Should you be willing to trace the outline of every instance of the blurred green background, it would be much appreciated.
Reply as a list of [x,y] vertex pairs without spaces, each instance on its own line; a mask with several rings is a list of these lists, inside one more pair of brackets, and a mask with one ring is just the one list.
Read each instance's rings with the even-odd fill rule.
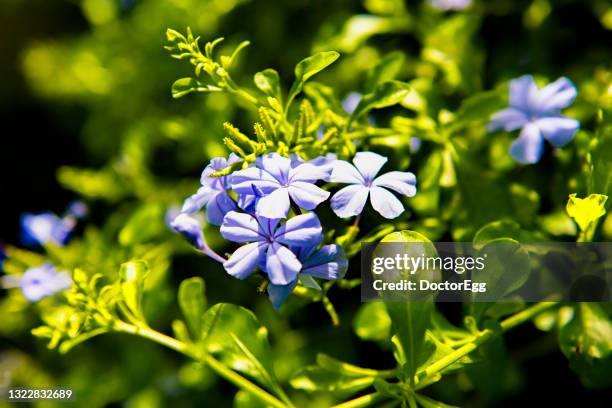
[[[162,214],[193,191],[207,158],[224,154],[222,122],[228,121],[249,130],[256,113],[223,95],[193,95],[177,100],[171,99],[170,86],[175,79],[192,74],[189,66],[170,59],[164,48],[166,27],[182,30],[188,25],[206,41],[224,35],[227,50],[248,39],[251,43],[233,76],[241,83],[250,84],[253,73],[271,66],[278,70],[287,90],[295,63],[316,50],[337,49],[343,57],[321,80],[335,85],[339,96],[362,89],[367,73],[381,56],[398,49],[408,57],[400,79],[439,78],[434,89],[426,89],[438,103],[432,109],[456,109],[462,98],[528,72],[553,79],[565,74],[578,84],[584,101],[611,106],[609,91],[612,35],[612,6],[606,0],[541,0],[478,2],[458,20],[453,13],[436,12],[421,2],[388,0],[347,1],[263,0],[0,0],[0,117],[4,128],[0,165],[3,214],[0,236],[7,243],[19,242],[19,213],[49,210],[61,212],[77,192],[93,207],[91,223],[104,231],[111,230],[141,207]],[[143,340],[117,335],[97,338],[61,357],[30,336],[29,329],[37,324],[38,315],[24,304],[2,296],[0,332],[0,372],[9,372],[14,382],[28,386],[60,384],[76,388],[80,406],[157,407],[230,406],[236,390],[199,365]],[[270,331],[279,356],[278,376],[286,380],[293,370],[312,362],[317,351],[375,368],[392,364],[391,354],[372,343],[359,342],[352,332],[352,320],[358,307],[356,291],[333,293],[343,324],[333,329],[320,305],[293,305],[279,317],[248,283],[231,280],[231,291],[221,290],[229,284],[224,273],[205,259],[194,257],[161,224],[148,238],[165,239],[185,254],[164,261],[151,313],[158,327],[168,327],[177,312],[174,298],[178,282],[189,276],[205,273],[210,301],[235,302],[253,309]],[[480,388],[465,377],[434,391],[444,400],[472,406],[565,405],[570,394],[584,406],[596,406],[605,400],[605,391],[586,390],[567,366],[567,361],[555,348],[557,340],[530,327],[521,327],[506,338],[512,359],[504,383],[495,389]],[[594,119],[586,103],[575,108],[584,117]],[[432,50],[443,51],[449,61],[437,61]],[[124,260],[108,259],[109,270]],[[449,317],[460,313],[447,305]]]

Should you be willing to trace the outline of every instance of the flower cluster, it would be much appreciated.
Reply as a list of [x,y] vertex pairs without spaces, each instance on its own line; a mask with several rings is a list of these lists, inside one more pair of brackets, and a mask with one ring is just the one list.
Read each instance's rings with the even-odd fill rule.
[[571,141],[580,127],[580,123],[575,119],[561,115],[561,110],[571,105],[577,95],[577,89],[569,79],[563,77],[540,89],[531,75],[525,75],[511,81],[509,88],[509,107],[500,111],[492,116],[489,131],[501,130],[510,131],[521,129],[519,138],[513,142],[510,148],[510,155],[518,162],[524,164],[530,164],[538,162],[542,156],[545,139],[556,147],[562,147]]
[[[285,157],[273,152],[256,158],[252,164],[230,174],[213,178],[213,174],[240,160],[232,154],[228,159],[215,157],[203,171],[199,190],[185,201],[181,213],[171,224],[175,230],[185,236],[194,247],[222,263],[227,273],[239,279],[244,279],[258,268],[268,277],[268,294],[275,308],[279,307],[300,281],[306,286],[319,287],[314,278],[333,280],[342,278],[348,268],[348,261],[342,247],[336,244],[324,244],[324,235],[320,220],[313,211],[332,194],[316,184],[321,181],[348,184],[331,197],[330,206],[336,215],[343,218],[360,215],[369,196],[373,208],[385,218],[397,218],[404,210],[404,206],[388,189],[409,197],[416,193],[416,179],[413,173],[395,171],[376,177],[387,159],[373,152],[359,152],[353,159],[353,164],[340,160],[332,153],[308,161],[296,155]],[[210,224],[220,226],[220,233],[226,240],[242,244],[227,260],[206,245],[200,222],[193,215],[203,208],[206,208],[206,218]]]

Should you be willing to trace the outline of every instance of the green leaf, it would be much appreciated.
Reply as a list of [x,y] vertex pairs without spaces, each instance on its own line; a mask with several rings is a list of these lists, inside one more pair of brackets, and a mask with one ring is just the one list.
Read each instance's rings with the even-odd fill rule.
[[362,305],[359,310],[355,318],[353,325],[355,332],[362,340],[383,341],[387,341],[390,335],[391,321],[384,304],[380,302],[371,302]]
[[235,370],[248,375],[257,380],[263,385],[274,388],[278,386],[274,374],[270,349],[267,334],[267,329],[260,324],[255,316],[251,311],[233,304],[219,303],[207,310],[203,317],[201,333],[202,341],[206,351],[216,356],[225,364]]
[[480,321],[489,307],[494,303],[490,302],[505,298],[525,284],[530,274],[530,261],[528,252],[516,241],[506,238],[501,238],[485,245],[477,255],[486,259],[485,266],[482,270],[474,269],[471,274],[474,282],[486,283],[487,290],[483,292],[476,292],[472,294],[473,303],[470,305],[472,314],[476,321]]
[[337,395],[345,396],[353,394],[372,385],[376,377],[373,376],[359,377],[348,375],[338,371],[328,369],[318,366],[308,366],[295,373],[290,379],[290,383],[293,388],[299,389],[310,392],[330,391]]
[[264,402],[260,399],[249,392],[241,390],[236,393],[233,403],[233,408],[268,408],[269,406]]
[[482,92],[471,96],[463,101],[457,113],[457,120],[464,123],[479,122],[488,122],[493,114],[506,106],[506,99],[500,90],[493,90],[491,91]]
[[178,293],[178,299],[179,305],[187,323],[193,338],[197,338],[202,332],[202,327],[203,317],[207,307],[207,300],[205,297],[205,283],[203,279],[199,277],[192,277],[181,282]]
[[58,170],[57,177],[60,184],[65,188],[79,194],[80,196],[92,199],[102,199],[113,202],[122,198],[128,194],[128,190],[121,179],[114,170],[110,168],[106,168],[99,170],[94,170],[67,166],[63,166]]
[[585,231],[602,216],[605,215],[606,211],[605,204],[608,198],[606,195],[596,194],[592,194],[583,199],[576,197],[576,194],[570,194],[566,209],[569,216],[575,220],[581,231]]
[[457,407],[443,403],[439,401],[433,400],[433,399],[420,394],[415,394],[416,401],[424,408],[457,408]]
[[399,73],[405,61],[405,55],[399,51],[395,51],[384,56],[369,73],[365,88],[365,92],[368,93],[372,92],[378,84],[394,79]]
[[487,224],[478,230],[475,235],[473,241],[473,245],[475,249],[480,250],[487,244],[495,240],[503,238],[509,238],[517,241],[521,241],[521,229],[519,224],[511,220],[502,220],[498,221],[494,221]]
[[412,88],[407,83],[393,80],[378,84],[372,93],[370,93],[363,96],[356,108],[351,115],[348,121],[349,125],[353,121],[357,119],[362,115],[373,109],[378,109],[388,107],[396,104],[402,101],[410,92]]
[[[430,319],[434,306],[432,301],[409,301],[405,302],[386,302],[385,306],[392,322],[392,332],[396,333],[406,361],[403,368],[406,379],[412,383],[418,367],[418,362],[423,359],[425,333],[430,324]],[[380,243],[390,242],[405,243],[403,252],[409,256],[429,256],[436,253],[432,243],[425,237],[413,231],[402,231],[389,234]],[[414,275],[420,275],[418,270]]]
[[278,101],[282,101],[282,99],[279,74],[273,69],[265,69],[264,71],[258,72],[254,75],[254,82],[258,89],[259,89],[268,96],[275,97]]
[[338,59],[340,55],[338,52],[332,51],[323,51],[306,58],[298,63],[295,68],[295,80],[289,92],[288,96],[287,105],[285,111],[287,111],[292,101],[301,91],[306,81],[330,65]]
[[166,232],[167,228],[164,223],[165,209],[163,205],[159,203],[152,203],[144,205],[136,210],[127,221],[119,233],[118,238],[120,245],[127,246],[146,242],[158,237],[162,234]]
[[134,317],[141,322],[144,321],[141,302],[143,293],[144,281],[149,272],[149,268],[146,262],[138,260],[121,264],[119,272],[121,292],[125,304]]
[[576,372],[585,386],[592,388],[604,388],[612,385],[612,377],[610,373],[612,369],[612,319],[600,303],[578,303],[575,307],[576,313],[573,319],[561,329],[559,337],[561,350],[569,360],[571,369]]
[[198,81],[193,78],[188,77],[186,78],[181,78],[175,81],[172,85],[171,89],[172,97],[176,99],[180,98],[190,93],[195,92],[219,92],[223,90],[216,86],[204,84]]

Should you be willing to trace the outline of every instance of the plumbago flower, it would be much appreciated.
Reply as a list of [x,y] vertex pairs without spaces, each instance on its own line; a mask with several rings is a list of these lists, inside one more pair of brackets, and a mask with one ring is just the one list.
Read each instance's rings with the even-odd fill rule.
[[17,277],[10,275],[5,275],[2,279],[2,286],[5,288],[19,288],[26,299],[32,302],[36,302],[46,297],[48,297],[69,288],[71,284],[71,279],[69,274],[65,272],[61,272],[56,269],[54,265],[47,263],[40,266],[28,269],[21,277]]
[[[333,244],[323,246],[320,250],[316,251],[318,244],[307,247],[297,247],[291,248],[301,263],[301,268],[299,274],[305,286],[319,287],[316,283],[306,278],[314,277],[327,280],[337,280],[343,278],[348,268],[348,260],[341,246]],[[271,283],[267,286],[267,292],[274,308],[278,310],[297,285],[298,279],[295,280],[286,285],[278,285]]]
[[539,161],[543,152],[544,139],[548,140],[554,147],[562,147],[571,141],[580,127],[579,122],[575,119],[560,115],[561,109],[568,107],[574,100],[577,94],[577,89],[569,79],[563,77],[544,87],[539,89],[532,76],[526,75],[511,81],[509,88],[509,107],[498,112],[492,116],[489,130],[493,131],[502,129],[509,132],[517,129],[521,129],[519,138],[513,142],[510,148],[510,155],[518,162],[524,164],[532,164]]
[[38,214],[25,213],[20,218],[22,242],[27,246],[33,246],[51,243],[62,246],[67,244],[76,225],[77,220],[86,216],[88,210],[86,205],[78,200],[70,204],[64,216],[61,218],[55,214],[50,212],[45,212]]
[[410,172],[393,171],[380,176],[376,177],[383,165],[387,162],[387,158],[372,152],[358,152],[353,159],[354,166],[346,161],[339,160],[335,162],[330,180],[334,182],[351,184],[337,192],[331,199],[331,207],[337,216],[344,218],[359,215],[362,211],[369,196],[373,208],[384,217],[390,219],[398,217],[404,210],[404,206],[387,188],[409,197],[416,195],[416,176]]
[[315,182],[329,177],[329,168],[325,166],[319,166],[307,162],[292,166],[292,160],[274,152],[256,159],[255,166],[233,173],[232,190],[239,195],[254,195],[257,190],[263,195],[256,204],[255,211],[257,216],[273,219],[287,218],[291,200],[304,210],[312,210],[329,197],[329,193],[314,184]]
[[203,171],[201,176],[201,180],[202,187],[193,195],[186,200],[181,211],[188,214],[194,214],[206,206],[206,215],[208,222],[214,225],[221,225],[224,215],[229,212],[237,209],[236,203],[228,193],[231,188],[232,179],[232,175],[217,177],[210,177],[213,173],[224,169],[230,165],[240,160],[237,155],[231,154],[228,159],[221,157],[213,158]]
[[230,212],[226,216],[220,230],[222,236],[231,241],[246,244],[235,251],[223,265],[229,274],[239,279],[244,279],[252,273],[256,267],[263,265],[271,283],[277,285],[286,285],[295,281],[299,272],[302,268],[302,264],[296,255],[289,247],[299,248],[316,246],[322,239],[322,229],[318,217],[313,213],[298,215],[281,224],[279,219],[270,219],[249,214],[234,212]]

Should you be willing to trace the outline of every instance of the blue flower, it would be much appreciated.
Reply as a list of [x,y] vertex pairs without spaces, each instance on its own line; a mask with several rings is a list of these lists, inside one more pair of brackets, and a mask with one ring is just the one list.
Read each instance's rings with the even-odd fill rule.
[[[306,248],[304,247],[292,248],[298,259],[302,264],[299,276],[305,286],[317,286],[316,282],[310,283],[312,277],[329,280],[336,280],[343,277],[348,267],[348,260],[341,246],[333,244],[324,246],[319,250],[315,252],[316,245]],[[267,289],[268,295],[275,309],[279,309],[282,304],[292,292],[297,284],[297,279],[286,285],[277,285],[272,283],[268,284]]]
[[213,158],[204,170],[201,176],[201,182],[202,186],[196,193],[185,200],[182,210],[182,212],[189,214],[196,213],[206,206],[206,216],[209,223],[215,225],[220,225],[223,221],[223,217],[229,212],[237,209],[236,203],[228,193],[232,182],[232,175],[217,177],[211,177],[211,174],[227,167],[240,159],[237,155],[231,154],[228,160],[222,157]]
[[353,113],[357,107],[363,96],[360,93],[356,92],[350,92],[342,101],[342,106],[346,113],[350,114],[349,115]]
[[27,213],[22,215],[20,219],[22,240],[25,246],[33,246],[51,243],[62,246],[67,243],[74,228],[76,223],[74,217],[69,216],[61,218],[50,212],[45,212],[37,215]]
[[220,229],[221,235],[226,239],[236,242],[247,244],[238,248],[224,264],[224,267],[229,274],[239,279],[244,279],[251,274],[256,267],[263,265],[271,283],[278,285],[286,285],[296,280],[298,274],[302,268],[302,264],[294,253],[287,247],[310,247],[319,243],[322,238],[322,229],[318,217],[313,213],[308,213],[290,218],[282,225],[278,219],[270,219],[232,211],[227,214]]
[[577,94],[577,89],[569,79],[563,77],[544,87],[539,89],[532,76],[526,75],[511,81],[509,88],[509,107],[498,112],[492,116],[489,126],[490,131],[500,130],[511,131],[521,128],[520,136],[512,144],[510,148],[510,154],[517,161],[523,164],[532,164],[540,160],[543,152],[544,138],[556,147],[562,147],[573,139],[581,124],[575,119],[566,117],[560,114],[561,109],[568,107],[574,100]]
[[339,190],[331,199],[331,207],[337,216],[344,218],[354,216],[361,213],[369,196],[373,208],[384,217],[389,219],[398,217],[404,210],[404,206],[387,188],[409,197],[416,195],[416,176],[410,172],[393,171],[377,177],[376,176],[388,158],[372,152],[358,152],[353,159],[354,166],[347,162],[339,160],[335,162],[331,178],[332,182],[346,183],[350,185]]
[[2,269],[3,265],[4,262],[7,257],[7,255],[5,249],[1,244],[0,247],[0,269]]
[[291,199],[301,208],[305,210],[313,210],[320,203],[324,201],[329,197],[329,193],[315,185],[316,181],[324,179],[329,173],[322,167],[307,163],[300,164],[295,167],[291,167],[291,159],[283,157],[276,153],[271,153],[256,159],[255,166],[233,173],[232,189],[236,194],[254,195],[255,190],[259,191],[266,196],[260,198],[256,204],[256,216],[273,219],[286,218],[288,214]]
[[201,221],[190,215],[185,213],[180,213],[170,224],[171,228],[172,228],[183,236],[192,246],[201,251],[215,260],[221,263],[225,262],[226,260],[215,252],[207,245],[203,232]]
[[18,278],[12,275],[6,275],[2,277],[2,286],[6,288],[19,287],[25,298],[32,302],[37,302],[43,298],[51,296],[70,287],[71,283],[70,275],[64,272],[60,272],[51,263],[47,263],[40,266],[28,269],[22,276]]
[[430,5],[435,8],[441,10],[445,11],[452,10],[460,10],[464,9],[468,7],[472,4],[472,0],[429,0]]

